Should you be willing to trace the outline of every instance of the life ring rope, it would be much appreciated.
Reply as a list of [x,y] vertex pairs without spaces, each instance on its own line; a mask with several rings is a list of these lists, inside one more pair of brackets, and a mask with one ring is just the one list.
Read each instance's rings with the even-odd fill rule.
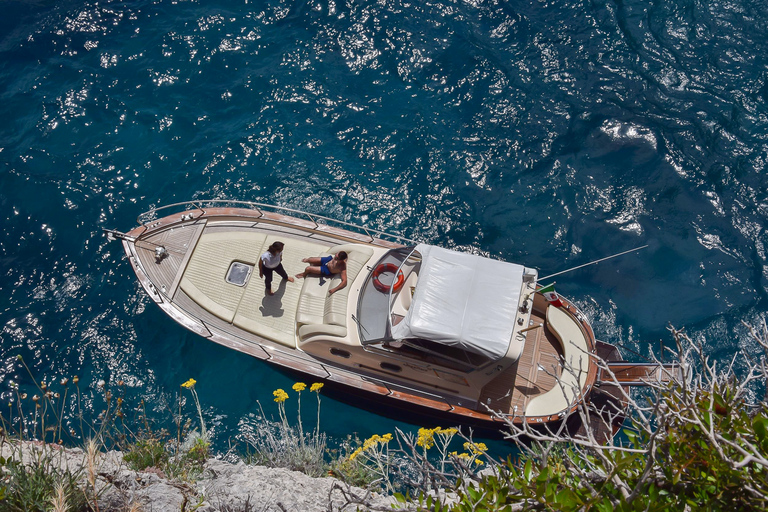
[[[394,293],[397,293],[402,287],[404,283],[404,276],[402,270],[398,271],[398,267],[392,263],[382,263],[377,266],[373,273],[373,286],[379,291],[383,293],[388,293],[391,288]],[[384,273],[390,273],[394,274],[397,273],[396,279],[394,280],[393,284],[389,285],[382,283],[379,277]]]

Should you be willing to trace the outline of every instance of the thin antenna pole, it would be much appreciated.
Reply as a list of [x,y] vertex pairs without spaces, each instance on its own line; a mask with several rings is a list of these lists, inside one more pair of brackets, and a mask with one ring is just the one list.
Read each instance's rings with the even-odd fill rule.
[[647,243],[646,245],[638,247],[619,253],[606,257],[584,264],[565,270],[543,277],[538,280],[543,281],[562,274],[569,272],[610,259],[629,253],[635,251],[643,249],[648,247]]

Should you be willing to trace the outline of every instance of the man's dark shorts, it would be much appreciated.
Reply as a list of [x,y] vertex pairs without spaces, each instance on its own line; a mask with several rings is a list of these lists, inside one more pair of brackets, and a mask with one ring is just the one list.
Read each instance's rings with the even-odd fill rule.
[[329,270],[327,266],[327,262],[328,264],[333,258],[333,256],[325,256],[327,257],[322,257],[320,261],[320,266],[321,274],[324,276],[330,277],[332,274]]

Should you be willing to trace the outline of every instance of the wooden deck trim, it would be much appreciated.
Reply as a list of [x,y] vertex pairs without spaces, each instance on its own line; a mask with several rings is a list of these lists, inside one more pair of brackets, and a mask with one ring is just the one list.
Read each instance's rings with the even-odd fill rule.
[[[268,211],[254,210],[243,208],[216,207],[207,209],[202,213],[197,209],[175,213],[168,216],[137,227],[127,233],[130,236],[140,238],[150,233],[177,223],[188,222],[188,215],[195,221],[212,218],[223,220],[230,219],[279,224],[289,227],[296,228],[311,234],[326,235],[337,239],[341,238],[347,242],[368,244],[390,248],[402,247],[402,244],[379,238],[373,232],[369,235],[352,231],[337,227]],[[367,229],[360,226],[361,231]]]
[[[547,330],[545,318],[541,312],[533,311],[531,317],[531,324],[526,333],[526,339],[523,351],[519,359],[512,365],[503,371],[494,379],[485,385],[480,394],[480,403],[488,406],[506,415],[522,415],[529,401],[537,396],[545,393],[556,385],[561,368],[558,364],[553,368],[547,363],[542,364],[542,357],[557,361],[562,353],[555,335]],[[543,366],[547,372],[539,371],[539,365]]]
[[166,295],[172,299],[174,299],[181,280],[188,264],[207,223],[207,219],[203,219],[196,224],[196,232],[191,239],[186,252],[180,264],[179,268],[172,284]]

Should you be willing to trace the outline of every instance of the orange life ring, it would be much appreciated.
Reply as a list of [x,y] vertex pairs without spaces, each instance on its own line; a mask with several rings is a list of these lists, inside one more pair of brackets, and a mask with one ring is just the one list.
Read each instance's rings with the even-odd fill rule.
[[[402,287],[404,283],[404,276],[402,270],[398,272],[398,267],[392,263],[382,263],[376,267],[373,273],[373,286],[379,291],[383,293],[388,293],[391,287],[393,292],[398,292]],[[379,280],[379,276],[384,273],[390,273],[395,274],[397,271],[397,277],[395,281],[392,285],[388,285],[384,284]]]

